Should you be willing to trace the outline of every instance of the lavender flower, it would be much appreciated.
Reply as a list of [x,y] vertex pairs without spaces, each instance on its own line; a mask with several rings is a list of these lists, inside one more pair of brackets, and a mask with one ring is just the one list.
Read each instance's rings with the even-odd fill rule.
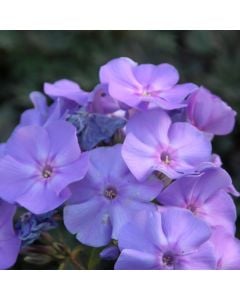
[[20,245],[21,243],[14,230],[13,225],[13,219],[16,209],[16,207],[0,199],[0,269],[6,269],[10,267],[15,264],[18,254],[20,250]]
[[213,227],[220,225],[222,225],[228,232],[235,233],[236,210],[232,198],[226,193],[232,190],[232,182],[230,177],[227,172],[220,168],[213,168],[211,169],[206,169],[200,176],[186,176],[178,179],[167,187],[164,191],[162,191],[158,197],[158,201],[165,206],[175,206],[188,209],[195,215],[206,222]]
[[236,112],[223,101],[218,97],[212,94],[206,89],[203,87],[201,87],[193,93],[188,99],[187,116],[190,123],[191,123],[199,129],[205,132],[216,135],[226,135],[232,131],[235,123]]
[[154,109],[144,112],[138,112],[130,119],[127,125],[127,135],[122,147],[122,155],[127,165],[133,174],[138,180],[142,180],[151,174],[155,170],[163,173],[172,179],[180,177],[185,174],[192,173],[200,164],[211,160],[211,143],[201,132],[189,124],[181,122],[171,123],[171,120],[167,113],[160,109]]
[[120,256],[115,265],[115,269],[141,270],[148,269],[162,269],[166,270],[181,269],[215,269],[216,265],[216,261],[211,243],[208,242],[211,232],[208,226],[189,212],[185,210],[176,208],[170,208],[161,213],[157,212],[150,214],[147,219],[143,220],[140,218],[131,222],[122,228],[119,237],[119,245],[121,252]]
[[73,182],[81,180],[87,172],[87,154],[81,155],[81,151],[78,144],[75,128],[70,124],[64,121],[57,121],[46,127],[32,126],[23,127],[16,130],[6,144],[6,155],[0,159],[0,196],[7,201],[11,203],[17,203],[36,214],[44,213],[52,210],[61,205],[71,194],[68,186]]
[[179,78],[178,71],[171,65],[165,63],[160,65],[144,64],[140,65],[128,58],[125,57],[112,60],[100,68],[100,82],[109,84],[109,92],[112,97],[132,107],[136,107],[140,104],[143,103],[147,104],[152,102],[154,104],[168,110],[174,109],[186,106],[183,100],[198,87],[194,84],[190,83],[177,85]]
[[77,239],[81,242],[90,246],[99,247],[108,244],[111,238],[116,239],[118,238],[119,231],[124,224],[130,221],[137,211],[152,209],[153,205],[149,202],[158,195],[162,188],[162,183],[155,177],[150,178],[144,182],[140,183],[132,176],[121,157],[121,145],[116,145],[112,147],[100,147],[89,152],[90,160],[89,170],[85,178],[81,181],[71,185],[72,196],[64,210],[64,221],[65,225],[70,232],[77,235]]

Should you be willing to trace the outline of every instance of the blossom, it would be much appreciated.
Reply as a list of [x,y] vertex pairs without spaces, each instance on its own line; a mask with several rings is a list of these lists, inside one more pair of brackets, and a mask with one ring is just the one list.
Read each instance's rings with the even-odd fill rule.
[[233,235],[226,232],[225,228],[221,227],[222,226],[217,226],[213,231],[210,240],[212,243],[214,247],[214,251],[217,261],[217,269],[223,269],[225,270],[230,269],[234,270],[235,269],[239,270],[240,268],[240,243],[239,239],[235,238]]
[[177,84],[179,77],[178,71],[172,65],[165,63],[159,65],[145,64],[139,65],[131,59],[124,57],[112,60],[100,68],[100,82],[109,84],[109,92],[112,97],[132,107],[136,107],[141,103],[149,103],[151,102],[165,109],[170,110],[186,106],[185,98],[198,87],[194,84],[190,83],[182,84]]
[[189,212],[185,210],[177,208],[171,208],[159,213],[160,212],[151,213],[144,221],[140,218],[129,223],[123,227],[120,233],[118,243],[121,253],[115,265],[115,269],[131,269],[129,270],[160,269],[170,270],[177,269],[215,269],[216,263],[212,245],[208,242],[211,232],[208,226],[202,221],[195,217]]
[[119,248],[115,245],[112,245],[108,246],[101,251],[99,255],[100,255],[101,259],[106,260],[116,260],[118,257],[120,253]]
[[175,206],[188,209],[195,215],[214,227],[221,224],[228,232],[235,232],[236,211],[234,203],[228,192],[232,190],[232,182],[230,177],[227,172],[220,168],[208,168],[204,172],[198,176],[185,176],[176,180],[172,183],[163,191],[162,191],[158,197],[158,201],[165,206]]
[[211,144],[204,134],[188,123],[178,122],[172,123],[170,118],[166,112],[158,108],[146,111],[136,113],[129,121],[127,125],[127,135],[122,147],[122,156],[130,170],[137,179],[141,180],[145,178],[155,170],[163,173],[172,179],[180,177],[185,174],[193,172],[200,163],[211,161]]
[[150,202],[158,195],[162,188],[162,183],[154,176],[142,183],[138,182],[130,172],[121,157],[121,145],[116,145],[112,147],[100,147],[88,152],[90,161],[88,173],[84,179],[71,185],[72,195],[64,209],[64,222],[67,229],[73,234],[77,234],[77,239],[82,243],[96,247],[104,246],[110,242],[111,238],[117,239],[121,227],[132,218],[137,211],[151,209],[153,205]]
[[66,108],[71,109],[69,110],[74,109],[80,105],[83,106],[87,104],[89,93],[82,90],[78,84],[76,82],[65,79],[60,80],[56,81],[53,83],[45,83],[44,86],[44,93],[54,100],[60,99],[64,101]]
[[236,113],[234,110],[218,97],[214,95],[205,88],[204,87],[200,87],[189,96],[188,100],[187,115],[188,121],[202,131],[216,135],[226,135],[232,131],[235,123],[235,119]]
[[13,219],[16,209],[16,207],[0,199],[0,269],[6,269],[10,267],[15,264],[18,254],[20,250],[20,245],[21,243],[14,230],[13,225]]
[[27,126],[16,129],[6,144],[5,156],[0,159],[0,197],[11,203],[17,203],[24,207],[33,213],[38,214],[44,213],[52,210],[61,205],[70,195],[70,191],[68,187],[70,183],[81,180],[87,172],[87,154],[82,154],[78,144],[75,128],[69,123],[62,121],[51,122],[48,127],[34,126]]

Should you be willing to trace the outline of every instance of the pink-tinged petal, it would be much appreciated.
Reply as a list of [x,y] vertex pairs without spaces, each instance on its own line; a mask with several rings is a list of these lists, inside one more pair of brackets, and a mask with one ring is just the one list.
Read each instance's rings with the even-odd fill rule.
[[215,254],[217,261],[217,269],[230,270],[240,270],[240,243],[239,239],[235,238],[233,235],[226,232],[224,227],[218,226],[213,231],[210,241],[212,242],[214,249]]
[[159,96],[155,96],[157,97],[152,98],[150,103],[149,104],[148,108],[150,109],[154,108],[159,107],[165,110],[169,110],[168,111],[176,109],[184,108],[188,105],[184,102],[175,102],[177,103],[171,102]]
[[34,184],[35,168],[29,164],[22,163],[7,155],[0,160],[0,197],[11,203],[14,203],[17,197],[23,194]]
[[192,83],[187,83],[185,84],[181,84],[177,85],[166,91],[161,92],[160,91],[159,96],[164,99],[168,102],[172,104],[178,104],[183,102],[189,94],[190,94],[199,87],[196,85]]
[[124,87],[128,88],[133,89],[136,87],[140,86],[140,85],[135,78],[134,74],[133,73],[133,69],[137,64],[132,60],[128,58],[124,57],[121,58],[113,59],[106,64],[100,68],[100,79],[101,83],[107,83],[112,84],[112,82],[115,82]]
[[115,265],[115,269],[118,270],[144,270],[159,269],[159,263],[157,257],[157,256],[147,253],[140,251],[129,249],[124,249],[121,253]]
[[70,164],[60,167],[56,169],[56,173],[53,174],[52,178],[50,178],[48,183],[48,187],[56,192],[57,195],[65,188],[70,184],[74,182],[80,181],[86,174],[88,170],[88,161],[89,163],[88,155],[87,153],[83,153],[80,157],[80,159]]
[[16,202],[30,211],[35,214],[40,214],[48,212],[62,205],[67,199],[70,195],[69,193],[64,190],[58,195],[54,192],[48,188],[47,184],[45,184],[43,180],[34,183],[31,188],[26,191],[26,192],[16,199]]
[[45,94],[46,94],[53,99],[56,100],[60,97],[63,98],[73,101],[81,105],[82,105],[86,104],[88,93],[82,90],[77,83],[69,80],[63,79],[52,83],[54,84],[46,83],[44,85],[44,90]]
[[111,239],[112,227],[110,221],[108,209],[101,200],[100,202],[98,198],[94,198],[89,201],[79,204],[71,205],[64,207],[64,223],[66,227],[71,233],[76,234],[77,239],[82,243],[91,246],[96,247],[100,247],[105,245],[109,243]]
[[49,124],[46,128],[49,138],[51,142],[51,148],[49,154],[49,159],[52,160],[57,167],[67,165],[65,164],[71,163],[78,159],[80,156],[81,151],[79,146],[75,127],[71,124],[65,121],[57,121]]
[[134,67],[133,70],[135,76],[138,82],[144,87],[146,87],[149,92],[153,91],[157,91],[164,90],[171,88],[177,83],[179,79],[179,75],[177,70],[176,69],[176,68],[171,65],[164,63],[166,64],[161,64],[157,66],[156,65],[148,64],[142,64]]
[[199,210],[200,211],[196,214],[202,218],[205,222],[214,227],[218,225],[223,226],[228,233],[234,234],[235,230],[236,212],[236,208],[234,203],[232,199],[225,191],[222,190],[217,192],[209,199],[203,205]]
[[211,270],[216,269],[216,259],[213,247],[212,246],[209,242],[206,242],[200,247],[187,255],[183,256],[185,255],[180,256],[175,268],[175,269],[184,270]]
[[42,161],[47,159],[49,153],[50,147],[50,142],[49,138],[45,129],[39,126],[25,126],[27,127],[22,127],[15,130],[9,139],[6,145],[6,152],[22,163],[29,163],[33,164],[33,162],[38,163]]
[[143,180],[147,178],[152,172],[155,168],[156,164],[156,153],[155,149],[143,143],[138,139],[131,133],[129,133],[126,137],[122,147],[122,156],[125,162],[132,173],[138,180]]
[[202,244],[208,240],[211,234],[210,228],[202,221],[196,217],[190,212],[186,210],[177,208],[170,208],[162,213],[162,225],[163,231],[168,241],[169,245],[175,246],[178,252],[182,255],[200,247]]
[[176,154],[180,161],[182,160],[189,164],[193,166],[198,166],[200,163],[212,160],[211,159],[211,151],[212,149],[210,141],[198,130],[189,124],[180,122],[175,122],[171,127],[169,131],[169,138],[171,147],[176,150]]
[[158,108],[157,109],[147,110],[149,111],[138,112],[132,116],[128,122],[127,127],[127,133],[131,133],[135,135],[139,140],[146,144],[150,146],[156,147],[160,144],[168,144],[169,142],[168,135],[168,131],[171,124],[171,120],[167,113],[162,110]]
[[224,135],[230,133],[233,129],[235,121],[236,112],[231,109],[226,103],[216,96],[210,93],[207,89],[201,87],[189,97],[188,102],[189,103],[187,111],[188,118],[191,123],[198,128],[203,131],[218,135]]

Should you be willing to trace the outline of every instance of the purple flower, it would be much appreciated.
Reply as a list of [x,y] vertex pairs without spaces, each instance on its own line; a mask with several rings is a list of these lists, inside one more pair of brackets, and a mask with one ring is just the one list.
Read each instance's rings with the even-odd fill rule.
[[187,115],[189,122],[195,126],[202,131],[216,135],[226,135],[232,131],[235,123],[236,112],[223,101],[218,97],[209,92],[208,90],[203,87],[201,87],[190,95],[188,99]]
[[150,269],[162,269],[166,270],[181,269],[215,269],[216,264],[212,246],[211,244],[207,242],[211,234],[209,227],[203,222],[194,216],[189,212],[183,209],[171,208],[161,213],[157,212],[151,213],[147,219],[143,220],[140,218],[131,222],[122,228],[119,237],[119,247],[121,251],[120,256],[115,265],[115,269],[141,270]]
[[46,98],[42,93],[38,92],[35,91],[30,94],[30,99],[34,106],[34,108],[26,110],[21,116],[20,125],[16,128],[24,126],[33,125],[45,126],[51,122],[53,122],[61,119],[65,116],[64,115],[63,105],[61,101],[57,101],[49,107],[48,107]]
[[89,95],[88,102],[88,106],[87,108],[88,112],[95,113],[107,114],[112,113],[120,109],[120,107],[118,101],[114,99],[109,95],[108,86],[107,84],[98,84],[94,89]]
[[11,203],[17,203],[36,214],[44,213],[52,210],[61,205],[70,195],[70,191],[68,187],[70,183],[81,180],[87,172],[87,158],[86,154],[81,155],[81,151],[78,144],[75,128],[70,124],[64,121],[57,121],[46,127],[34,126],[30,126],[22,127],[16,130],[6,144],[6,155],[0,159],[0,197]]
[[236,270],[240,270],[240,241],[231,234],[230,234],[224,230],[226,229],[218,225],[213,231],[210,240],[213,243],[215,255],[217,260],[217,269],[222,269],[226,270],[229,269]]
[[231,190],[232,186],[232,182],[230,177],[227,172],[220,168],[212,168],[210,169],[206,169],[200,176],[186,176],[179,179],[172,183],[163,191],[162,191],[158,197],[158,201],[165,206],[175,206],[188,209],[195,215],[209,224],[214,227],[221,224],[227,231],[232,233],[235,231],[236,211],[234,203],[232,199],[227,192]]
[[194,84],[190,83],[177,85],[179,78],[178,71],[171,65],[165,63],[159,65],[145,64],[139,65],[131,59],[124,57],[112,60],[100,68],[100,82],[109,84],[109,92],[112,97],[132,107],[136,107],[143,102],[147,104],[151,102],[165,109],[169,110],[187,106],[184,102],[185,98],[194,90],[198,87]]
[[204,134],[191,125],[187,123],[180,122],[172,123],[168,114],[160,109],[155,109],[137,113],[129,120],[127,127],[127,135],[122,148],[122,155],[127,165],[135,177],[140,181],[145,178],[155,170],[163,173],[172,179],[180,177],[187,173],[193,172],[200,163],[211,161],[211,144]]
[[155,177],[151,177],[146,181],[141,183],[136,180],[129,171],[121,156],[121,145],[116,145],[112,147],[100,147],[89,152],[90,163],[88,172],[85,178],[81,181],[71,185],[72,197],[68,204],[64,209],[64,221],[65,225],[70,232],[77,235],[77,239],[81,242],[90,246],[99,247],[108,244],[111,238],[117,239],[121,227],[126,223],[130,221],[137,211],[151,209],[155,206],[150,203],[159,193],[162,188],[162,183]]
[[83,106],[87,104],[88,98],[89,93],[82,90],[78,84],[76,82],[65,79],[64,79],[54,82],[53,84],[49,83],[45,83],[44,86],[44,93],[54,100],[60,99],[63,100],[67,108],[71,110],[76,108],[80,105]]
[[20,245],[21,243],[16,234],[13,227],[13,219],[15,212],[16,209],[14,205],[9,204],[6,202],[2,200],[0,200],[0,269],[6,269],[10,267],[15,264],[18,254],[20,250]]

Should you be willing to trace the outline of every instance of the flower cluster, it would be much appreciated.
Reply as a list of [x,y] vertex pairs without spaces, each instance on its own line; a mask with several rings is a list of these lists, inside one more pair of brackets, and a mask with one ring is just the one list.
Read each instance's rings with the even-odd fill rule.
[[[0,145],[0,248],[0,268],[8,268],[14,265],[22,245],[35,243],[43,231],[57,226],[50,220],[53,212],[63,212],[63,221],[66,229],[82,244],[93,247],[104,247],[99,255],[103,259],[115,261],[115,269],[240,269],[240,242],[235,236],[236,209],[232,196],[239,196],[228,173],[223,169],[220,157],[212,152],[212,141],[215,135],[227,135],[234,129],[236,112],[223,101],[208,90],[193,83],[178,84],[179,74],[175,67],[166,63],[158,65],[139,64],[128,58],[118,58],[112,60],[100,68],[98,85],[90,92],[83,91],[78,84],[66,79],[44,84],[44,92],[31,92],[30,97],[34,107],[24,112],[18,125],[5,143]],[[14,226],[13,217],[19,206],[28,210]],[[47,105],[47,97],[53,101]]]

